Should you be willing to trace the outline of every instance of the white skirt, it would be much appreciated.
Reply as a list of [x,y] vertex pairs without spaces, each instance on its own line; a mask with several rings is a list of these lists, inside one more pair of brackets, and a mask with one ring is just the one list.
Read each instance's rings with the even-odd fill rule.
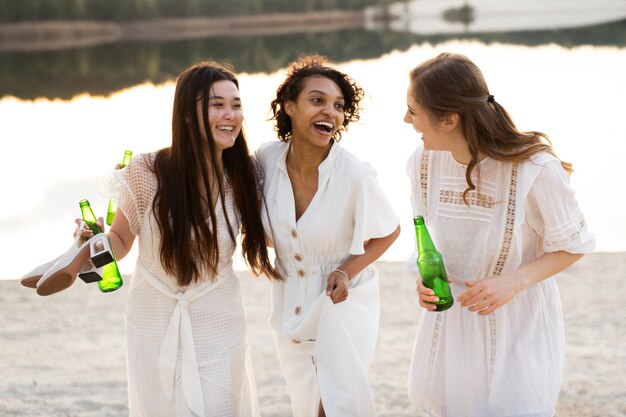
[[[550,278],[527,289],[489,316],[481,316],[456,304],[450,309],[441,313],[423,312],[417,333],[409,374],[409,394],[412,401],[422,407],[425,412],[434,417],[522,417],[550,417],[554,415],[562,378],[564,347],[563,318],[560,300],[555,278]],[[465,289],[454,284],[450,286],[456,299]]]

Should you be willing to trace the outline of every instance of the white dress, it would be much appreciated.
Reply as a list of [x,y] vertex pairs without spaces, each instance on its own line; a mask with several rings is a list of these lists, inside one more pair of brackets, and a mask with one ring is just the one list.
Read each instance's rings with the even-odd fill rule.
[[[126,316],[129,411],[131,417],[189,417],[194,416],[221,417],[260,416],[246,337],[245,315],[239,283],[232,266],[232,256],[236,246],[228,234],[226,218],[219,200],[216,206],[219,252],[218,277],[214,280],[207,279],[184,288],[177,287],[175,278],[164,271],[159,258],[160,235],[152,209],[152,204],[157,188],[157,178],[150,168],[156,153],[136,156],[126,168],[114,172],[111,194],[119,200],[119,207],[128,219],[132,233],[138,237],[139,251],[135,270],[130,283]],[[227,182],[225,196],[228,215],[236,235],[239,229],[239,218],[234,206],[230,188]]]
[[[565,251],[578,254],[591,252],[595,244],[569,185],[569,178],[556,157],[543,152],[522,163],[506,163],[487,158],[478,163],[473,175],[480,195],[473,191],[468,194],[469,207],[462,200],[462,193],[467,187],[465,179],[466,166],[457,163],[449,152],[424,150],[420,146],[408,161],[407,171],[412,183],[414,213],[424,215],[431,235],[438,250],[442,253],[448,274],[455,278],[451,286],[454,299],[467,289],[462,282],[508,273],[548,252]],[[420,405],[429,415],[439,417],[548,417],[553,416],[561,382],[564,352],[564,340],[562,311],[555,277],[551,277],[523,291],[491,315],[481,316],[457,305],[442,313],[423,312],[419,325],[409,375],[409,394],[412,401]],[[475,180],[480,171],[480,182]]]
[[325,293],[327,276],[350,256],[364,253],[364,243],[367,239],[384,237],[392,233],[398,225],[398,220],[376,180],[374,171],[369,164],[360,161],[334,143],[327,157],[319,166],[318,190],[305,212],[296,222],[294,197],[286,166],[288,143],[274,142],[264,144],[256,154],[263,167],[265,204],[264,219],[265,228],[275,245],[277,270],[286,278],[285,282],[273,281],[272,302],[270,324],[274,332],[279,360],[291,398],[294,417],[316,417],[321,395],[326,415],[330,417],[368,417],[376,415],[374,404],[367,377],[377,338],[379,315],[378,271],[371,265],[350,280],[348,300],[335,305]]

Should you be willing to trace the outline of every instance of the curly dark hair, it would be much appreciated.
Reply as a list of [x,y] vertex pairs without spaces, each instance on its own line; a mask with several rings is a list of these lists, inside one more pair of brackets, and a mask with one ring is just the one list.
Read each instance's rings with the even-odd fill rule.
[[325,56],[317,55],[303,55],[289,65],[287,77],[277,89],[276,97],[271,103],[271,108],[273,115],[270,120],[275,120],[275,130],[279,139],[284,142],[288,142],[292,134],[292,125],[290,116],[285,112],[285,102],[290,101],[295,101],[303,88],[304,81],[307,77],[319,75],[334,81],[340,89],[344,98],[344,120],[336,135],[335,140],[340,141],[342,130],[347,130],[347,126],[351,123],[359,120],[361,108],[359,104],[364,94],[362,88],[346,74],[339,71],[329,66],[330,62]]

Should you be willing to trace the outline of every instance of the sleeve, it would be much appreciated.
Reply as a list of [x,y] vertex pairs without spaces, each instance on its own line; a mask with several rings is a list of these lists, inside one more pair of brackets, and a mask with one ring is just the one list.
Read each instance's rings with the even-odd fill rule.
[[528,196],[527,222],[543,240],[543,248],[545,252],[565,251],[570,253],[583,254],[592,252],[595,247],[595,240],[579,207],[575,197],[575,193],[569,183],[569,177],[558,160],[552,160],[541,167],[539,174],[531,187]]
[[376,171],[367,163],[367,170],[361,183],[356,199],[354,214],[354,231],[349,254],[358,255],[365,253],[364,246],[365,241],[374,238],[379,238],[387,236],[395,230],[399,224],[399,220],[379,184],[376,178]]
[[148,202],[146,196],[150,189],[155,188],[155,177],[149,167],[149,159],[147,155],[138,155],[132,159],[128,166],[119,170],[115,170],[102,177],[98,180],[100,192],[104,197],[108,197],[118,205],[118,209],[122,210],[129,223],[131,232],[135,235],[139,234],[144,215],[147,210]]
[[424,203],[421,190],[422,186],[420,171],[423,149],[420,145],[409,158],[406,164],[406,171],[410,180],[411,188],[411,194],[410,199],[413,210],[413,216],[420,215],[426,216]]

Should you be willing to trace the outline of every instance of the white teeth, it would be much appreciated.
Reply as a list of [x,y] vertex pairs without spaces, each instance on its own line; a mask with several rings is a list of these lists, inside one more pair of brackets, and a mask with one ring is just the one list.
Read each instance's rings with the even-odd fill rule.
[[221,131],[232,132],[234,130],[233,126],[217,126],[217,129]]
[[331,129],[335,126],[332,123],[323,121],[318,121],[320,122],[315,122],[316,125],[319,125],[327,127],[330,129]]

